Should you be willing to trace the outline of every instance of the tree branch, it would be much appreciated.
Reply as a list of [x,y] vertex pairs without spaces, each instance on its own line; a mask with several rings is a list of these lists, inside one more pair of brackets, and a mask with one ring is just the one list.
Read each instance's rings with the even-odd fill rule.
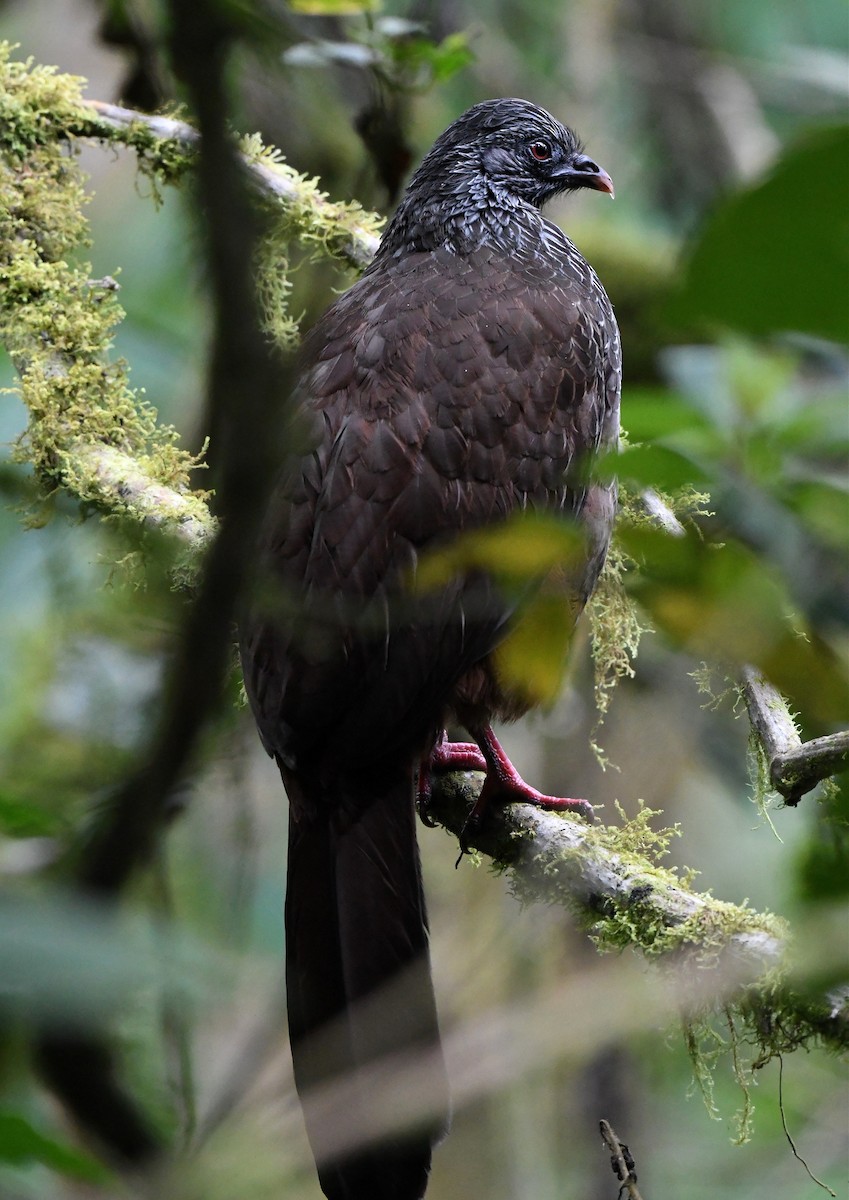
[[[242,160],[258,191],[277,202],[286,213],[298,212],[304,220],[304,232],[323,242],[331,253],[356,269],[363,269],[371,262],[379,242],[379,218],[374,214],[364,212],[358,205],[332,202],[313,182],[297,172],[280,158],[255,146],[251,152],[242,151]],[[199,149],[199,132],[188,123],[160,115],[150,115],[100,101],[89,101],[84,105],[95,115],[80,120],[74,132],[78,136],[124,142],[145,153],[157,154],[166,142],[193,157]]]
[[754,979],[782,963],[787,931],[779,918],[691,891],[671,869],[659,867],[644,852],[653,847],[656,855],[663,853],[670,835],[653,833],[646,822],[649,812],[623,828],[593,825],[527,804],[491,807],[480,827],[466,828],[466,819],[479,792],[483,776],[472,773],[457,773],[436,777],[428,815],[510,873],[513,888],[522,899],[565,905],[577,914],[606,946],[635,945],[653,958],[687,950],[702,953],[710,964],[719,951],[731,951],[744,973]]
[[802,796],[823,779],[831,776],[849,766],[849,731],[827,735],[803,743],[784,699],[771,683],[755,668],[746,665],[743,670],[743,691],[752,727],[763,748],[771,786],[784,797],[787,804],[793,806],[798,804]]
[[642,1196],[637,1187],[637,1176],[634,1162],[627,1145],[623,1143],[607,1121],[602,1119],[599,1123],[599,1128],[602,1139],[610,1154],[611,1167],[620,1184],[619,1196],[620,1200],[627,1194],[629,1200],[642,1200]]
[[490,807],[479,827],[465,824],[482,785],[482,775],[468,772],[435,776],[427,815],[471,848],[491,858],[497,870],[507,871],[512,892],[522,901],[558,905],[576,914],[601,950],[639,949],[652,962],[685,968],[678,976],[691,981],[696,1009],[714,1005],[717,996],[727,1005],[731,993],[749,1037],[760,1049],[762,1063],[774,1055],[817,1040],[844,1054],[849,1047],[849,1009],[844,994],[816,999],[789,991],[781,981],[787,972],[788,928],[781,918],[695,892],[672,869],[657,866],[674,831],[654,832],[649,828],[650,809],[620,827],[585,824],[578,819],[524,804]]

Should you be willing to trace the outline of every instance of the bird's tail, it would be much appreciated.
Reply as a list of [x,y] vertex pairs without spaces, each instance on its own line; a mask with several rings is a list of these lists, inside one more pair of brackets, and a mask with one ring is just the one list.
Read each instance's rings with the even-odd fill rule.
[[410,777],[401,773],[380,788],[380,794],[342,829],[320,815],[331,807],[306,794],[303,780],[282,769],[294,812],[318,815],[291,819],[286,910],[286,966],[288,1014],[295,1078],[323,1191],[330,1200],[420,1200],[428,1183],[432,1147],[446,1128],[448,1101],[429,960],[428,937]]

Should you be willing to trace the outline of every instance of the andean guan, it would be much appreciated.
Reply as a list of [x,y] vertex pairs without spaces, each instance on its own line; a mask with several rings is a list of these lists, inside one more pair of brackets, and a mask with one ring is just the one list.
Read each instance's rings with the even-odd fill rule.
[[[611,179],[582,149],[574,133],[541,108],[519,99],[497,99],[475,105],[445,131],[418,168],[364,276],[331,306],[305,339],[297,398],[313,427],[313,449],[284,471],[268,513],[260,554],[261,577],[274,582],[275,603],[261,587],[241,625],[241,650],[247,691],[263,744],[278,764],[290,802],[286,929],[287,1004],[295,1077],[323,1190],[329,1200],[415,1200],[425,1194],[433,1145],[446,1127],[447,1097],[429,962],[427,924],[414,822],[414,788],[426,794],[432,772],[453,767],[485,769],[484,801],[526,799],[591,815],[587,802],[542,796],[520,780],[491,732],[492,719],[516,719],[532,703],[499,674],[495,651],[521,619],[521,605],[483,569],[470,567],[429,592],[411,587],[419,556],[468,530],[497,524],[523,509],[564,514],[582,531],[584,552],[560,574],[575,619],[595,585],[606,553],[615,507],[615,485],[593,481],[586,460],[618,441],[621,356],[617,326],[606,291],[572,242],[539,211],[556,194],[586,187],[613,194]],[[354,1145],[345,1130],[348,1118],[366,1129],[405,1108],[404,1086],[382,1093],[377,1059],[418,1052],[430,1054],[430,1108],[418,1129]],[[443,732],[448,721],[468,729],[475,743],[448,743]],[[333,1080],[347,1078],[344,1104],[333,1106]]]

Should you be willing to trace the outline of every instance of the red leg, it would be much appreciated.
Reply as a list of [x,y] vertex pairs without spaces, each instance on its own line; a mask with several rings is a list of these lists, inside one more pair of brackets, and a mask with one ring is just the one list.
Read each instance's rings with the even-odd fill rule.
[[494,800],[501,803],[522,802],[553,810],[575,812],[592,824],[594,817],[592,806],[585,799],[551,796],[543,794],[526,783],[518,773],[495,736],[490,726],[488,725],[471,730],[486,763],[487,775],[483,788],[469,818],[469,823],[478,823],[489,803]]
[[430,800],[433,773],[457,770],[474,770],[487,772],[484,785],[467,821],[467,825],[478,824],[490,803],[524,802],[552,810],[575,812],[592,824],[594,817],[592,806],[584,799],[548,796],[533,788],[524,781],[508,758],[489,725],[470,729],[476,740],[472,743],[451,743],[443,733],[430,755],[422,761],[419,774],[418,801],[420,814],[425,823],[429,823],[427,812]]

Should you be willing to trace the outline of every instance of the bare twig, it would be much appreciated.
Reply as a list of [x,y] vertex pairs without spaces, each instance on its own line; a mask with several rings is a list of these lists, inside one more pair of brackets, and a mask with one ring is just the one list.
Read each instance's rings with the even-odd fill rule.
[[779,1109],[782,1127],[785,1137],[795,1158],[799,1161],[809,1177],[816,1185],[828,1193],[833,1199],[837,1200],[835,1192],[815,1175],[814,1175],[805,1159],[800,1155],[787,1124],[783,1092],[783,1071],[784,1063],[783,1056],[779,1056],[779,1081],[778,1085],[779,1101]]
[[621,1142],[615,1132],[606,1120],[600,1120],[599,1127],[602,1139],[610,1152],[611,1158],[611,1168],[621,1184],[619,1191],[620,1200],[625,1194],[632,1200],[642,1200],[642,1196],[637,1187],[637,1176],[634,1162],[627,1144]]
[[755,667],[747,666],[743,668],[744,694],[752,726],[762,746],[767,762],[771,786],[784,797],[787,804],[793,806],[820,781],[838,772],[849,764],[849,731],[824,736],[802,743],[785,700],[769,681]]

